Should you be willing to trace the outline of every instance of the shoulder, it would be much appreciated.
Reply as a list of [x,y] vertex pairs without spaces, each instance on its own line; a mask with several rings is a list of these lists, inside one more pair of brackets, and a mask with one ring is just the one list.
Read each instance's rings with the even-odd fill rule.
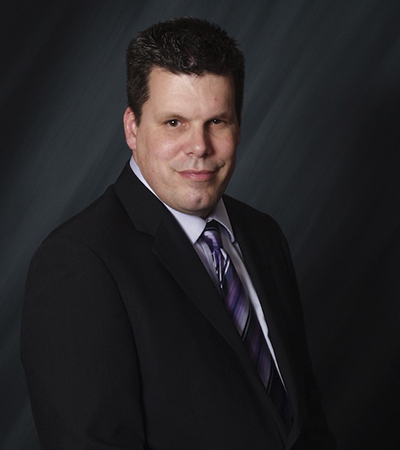
[[224,196],[224,202],[236,237],[242,249],[250,255],[258,255],[259,260],[262,253],[266,254],[275,261],[275,265],[279,266],[283,270],[288,270],[290,274],[294,274],[290,250],[286,239],[277,221],[269,215],[229,196]]
[[256,228],[264,230],[265,233],[282,236],[282,232],[280,227],[274,218],[267,214],[243,202],[226,195],[224,195],[223,199],[230,219],[234,228],[246,227],[248,229],[252,229]]
[[127,163],[114,184],[108,187],[100,197],[87,207],[51,232],[46,241],[58,238],[72,239],[83,242],[90,246],[120,238],[136,229],[140,220],[147,210],[151,210],[149,214],[154,221],[154,210],[157,210],[157,202],[151,197],[154,197],[137,179]]
[[134,235],[135,227],[132,221],[132,215],[136,215],[140,218],[143,209],[149,208],[150,200],[145,188],[136,179],[128,164],[127,164],[122,171],[115,183],[108,187],[100,197],[83,210],[56,228],[48,237],[45,242],[57,239],[71,239],[77,242],[82,242],[90,247],[105,246],[108,242],[113,243],[117,240],[123,239],[127,234]]
[[116,236],[121,236],[123,230],[130,226],[127,214],[116,193],[112,185],[100,197],[87,207],[60,225],[51,232],[43,242],[39,248],[39,252],[44,249],[50,249],[55,244],[59,245],[63,242],[68,246],[81,244],[81,246],[90,248],[96,252],[98,247],[114,240]]
[[108,252],[108,247],[116,246],[116,237],[121,236],[120,229],[124,227],[124,214],[124,209],[110,186],[105,193],[89,206],[53,230],[40,245],[33,255],[28,272],[28,281],[39,274],[47,274],[52,277],[57,273],[71,273],[79,267],[86,271],[98,264],[102,266],[103,254]]
[[86,241],[90,241],[99,235],[107,234],[116,227],[120,227],[124,222],[124,217],[127,217],[126,211],[115,192],[114,185],[108,187],[104,193],[98,199],[81,211],[60,225],[54,230],[50,234],[48,238],[61,237],[74,237]]

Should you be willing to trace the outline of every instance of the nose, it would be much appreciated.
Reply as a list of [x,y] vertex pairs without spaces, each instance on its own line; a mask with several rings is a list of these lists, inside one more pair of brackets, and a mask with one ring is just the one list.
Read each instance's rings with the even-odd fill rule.
[[201,158],[209,154],[210,152],[210,145],[209,138],[207,130],[204,126],[193,126],[190,134],[189,132],[188,140],[186,148],[186,153]]

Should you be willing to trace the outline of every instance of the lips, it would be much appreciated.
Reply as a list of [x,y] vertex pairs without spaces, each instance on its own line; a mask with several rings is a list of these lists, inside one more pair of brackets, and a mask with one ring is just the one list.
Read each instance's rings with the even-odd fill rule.
[[207,181],[214,177],[215,173],[215,171],[207,170],[186,170],[182,171],[179,171],[179,173],[182,177],[195,181]]

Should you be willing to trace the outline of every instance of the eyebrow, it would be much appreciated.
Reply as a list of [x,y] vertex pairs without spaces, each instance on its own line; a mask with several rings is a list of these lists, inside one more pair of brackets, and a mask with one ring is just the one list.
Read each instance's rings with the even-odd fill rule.
[[[157,121],[162,122],[169,119],[175,119],[183,121],[191,120],[181,113],[173,112],[172,110],[168,111],[168,110],[163,112],[157,113],[155,116]],[[204,121],[207,122],[214,119],[221,119],[232,122],[235,120],[235,114],[232,114],[227,111],[223,111],[218,113],[211,115]]]

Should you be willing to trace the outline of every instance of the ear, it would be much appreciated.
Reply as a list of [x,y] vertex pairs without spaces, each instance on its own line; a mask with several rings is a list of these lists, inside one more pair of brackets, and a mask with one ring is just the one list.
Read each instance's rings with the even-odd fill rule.
[[134,114],[130,107],[128,107],[125,112],[123,117],[125,136],[127,144],[132,151],[136,151],[136,143],[137,141],[136,137],[137,133],[137,128],[136,119]]

